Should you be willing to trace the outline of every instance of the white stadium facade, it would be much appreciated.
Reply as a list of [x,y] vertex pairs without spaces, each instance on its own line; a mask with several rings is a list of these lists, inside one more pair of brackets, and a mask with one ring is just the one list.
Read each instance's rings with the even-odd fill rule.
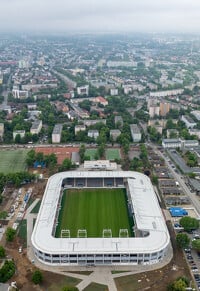
[[[83,266],[84,265],[125,265],[148,264],[154,264],[164,259],[170,244],[170,239],[167,227],[155,193],[153,187],[149,178],[143,174],[137,172],[125,171],[70,171],[56,174],[49,178],[36,222],[34,228],[31,239],[34,253],[38,260],[45,264],[58,266],[71,265]],[[105,237],[99,238],[75,237],[71,237],[69,232],[67,237],[55,238],[55,232],[59,212],[61,205],[63,189],[72,188],[126,188],[128,208],[132,215],[135,223],[134,227],[135,237]]]

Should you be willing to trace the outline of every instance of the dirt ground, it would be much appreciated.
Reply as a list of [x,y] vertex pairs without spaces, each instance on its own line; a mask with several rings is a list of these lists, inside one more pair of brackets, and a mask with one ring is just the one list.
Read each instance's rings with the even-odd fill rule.
[[72,151],[73,152],[78,152],[79,150],[79,148],[77,147],[39,147],[35,148],[36,153],[37,152],[41,152],[45,154],[43,155],[48,155],[52,153],[53,153],[57,156],[57,160],[58,164],[62,164],[63,160],[66,158],[72,159],[71,158]]
[[116,286],[118,291],[131,291],[138,290],[142,291],[145,290],[158,291],[156,290],[162,291],[166,291],[168,284],[172,282],[181,276],[186,276],[189,280],[193,280],[188,266],[182,250],[178,249],[176,245],[174,231],[172,226],[168,222],[168,228],[170,233],[171,239],[174,255],[172,261],[166,266],[160,269],[153,271],[145,272],[134,275],[126,276],[119,278],[115,279]]
[[[172,239],[172,243],[174,251],[174,255],[173,259],[170,264],[161,269],[144,273],[141,273],[134,275],[125,276],[115,279],[116,285],[118,291],[150,290],[152,291],[157,290],[162,291],[166,291],[167,285],[175,280],[178,276],[185,276],[191,280],[192,280],[191,275],[182,251],[177,248],[175,242],[175,238],[172,227],[169,225],[169,229]],[[17,268],[16,274],[11,280],[16,282],[21,291],[30,291],[34,290],[39,291],[50,290],[54,291],[56,287],[50,287],[53,286],[59,286],[65,280],[65,276],[60,275],[49,272],[42,271],[44,279],[44,283],[40,286],[34,285],[31,281],[31,276],[36,267],[26,258],[26,251],[25,249],[21,255],[18,251],[19,241],[16,240],[13,244],[7,244],[6,249],[8,255],[13,258],[16,264]],[[73,285],[77,284],[76,280],[71,282],[72,286]],[[56,290],[62,290],[60,288]]]
[[[150,290],[155,291],[157,290],[162,291],[166,290],[168,284],[180,276],[185,276],[191,280],[192,278],[186,261],[183,252],[176,247],[174,230],[168,222],[168,226],[174,252],[174,256],[172,262],[163,268],[158,270],[127,276],[120,277],[115,279],[116,285],[118,291]],[[61,287],[56,286],[62,286],[66,281],[66,276],[60,275],[54,273],[41,271],[45,280],[41,286],[34,285],[31,281],[31,277],[36,267],[27,259],[26,253],[26,249],[23,249],[23,253],[18,252],[19,247],[23,243],[16,238],[14,242],[5,245],[8,257],[13,259],[17,267],[17,271],[12,280],[17,282],[17,285],[21,291],[56,291],[60,291]],[[33,191],[32,198],[42,198],[47,180],[45,180],[32,185],[28,183],[27,188],[32,187]],[[9,198],[7,198],[1,208],[9,207]],[[76,285],[78,282],[73,279],[70,281],[68,277],[68,281],[72,285]],[[8,197],[15,189],[8,189]],[[4,238],[0,244],[5,244],[5,240]]]

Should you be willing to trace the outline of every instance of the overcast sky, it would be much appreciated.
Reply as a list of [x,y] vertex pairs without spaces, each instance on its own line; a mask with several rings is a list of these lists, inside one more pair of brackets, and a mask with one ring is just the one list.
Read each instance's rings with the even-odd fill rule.
[[107,32],[127,32],[131,31],[136,32],[191,32],[200,33],[200,0],[72,0],[0,0],[0,31],[14,31],[57,32]]

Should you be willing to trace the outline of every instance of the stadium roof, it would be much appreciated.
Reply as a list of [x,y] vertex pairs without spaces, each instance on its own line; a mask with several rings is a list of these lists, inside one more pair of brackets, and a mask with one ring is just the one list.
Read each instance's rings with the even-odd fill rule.
[[[129,252],[136,253],[149,253],[161,251],[168,246],[170,240],[168,231],[155,193],[149,178],[141,173],[126,171],[115,171],[111,172],[103,171],[77,171],[65,172],[56,174],[50,177],[48,181],[38,216],[32,236],[32,245],[40,251],[55,254],[67,253],[71,254],[76,253],[99,253],[106,252],[119,253],[117,252],[125,253]],[[114,178],[112,177],[121,178],[126,178],[128,183],[132,201],[137,229],[149,232],[149,235],[142,237],[136,237],[122,238],[118,237],[106,238],[56,238],[52,236],[52,231],[62,184],[63,179],[68,177],[71,178]]]

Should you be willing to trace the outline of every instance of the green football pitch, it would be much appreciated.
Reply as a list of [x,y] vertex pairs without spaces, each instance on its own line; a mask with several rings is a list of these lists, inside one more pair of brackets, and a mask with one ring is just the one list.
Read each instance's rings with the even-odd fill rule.
[[22,149],[16,150],[12,150],[12,149],[10,150],[0,150],[0,172],[5,173],[5,174],[17,172],[24,171],[26,167],[26,162],[25,164],[26,157],[28,150]]
[[95,160],[95,156],[97,152],[97,149],[86,149],[85,153],[85,157],[89,156],[90,158],[90,160]]
[[117,159],[119,160],[121,157],[119,149],[107,149],[106,152],[106,159],[108,160],[112,160],[110,161]]
[[66,229],[70,230],[70,237],[77,237],[77,233],[79,229],[87,229],[87,237],[103,237],[103,229],[112,229],[112,237],[119,237],[119,229],[128,229],[129,236],[133,236],[131,229],[133,225],[132,218],[129,217],[125,190],[123,189],[100,189],[72,189],[68,190],[63,194],[60,213],[59,212],[58,225],[56,231],[56,237],[61,237],[61,230]]

